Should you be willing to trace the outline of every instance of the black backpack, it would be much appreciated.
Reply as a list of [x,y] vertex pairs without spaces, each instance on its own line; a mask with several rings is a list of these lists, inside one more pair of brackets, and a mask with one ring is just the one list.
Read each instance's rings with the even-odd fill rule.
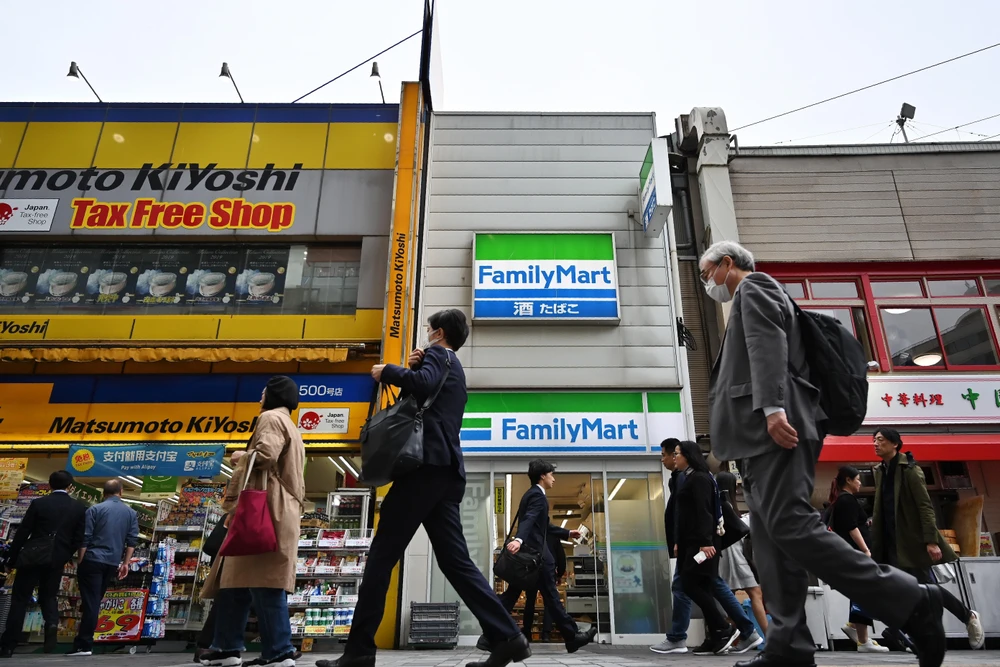
[[[794,300],[790,299],[799,322],[805,349],[805,355],[810,371],[810,382],[820,390],[820,405],[827,416],[825,427],[827,434],[838,436],[850,436],[859,430],[866,416],[868,399],[867,358],[863,347],[854,335],[835,318],[824,314],[801,310]],[[790,365],[792,373],[798,375]]]

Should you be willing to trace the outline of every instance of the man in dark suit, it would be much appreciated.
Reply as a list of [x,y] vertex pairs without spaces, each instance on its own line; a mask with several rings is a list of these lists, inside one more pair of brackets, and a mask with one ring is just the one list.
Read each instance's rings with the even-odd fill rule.
[[[566,553],[561,540],[568,539],[578,533],[550,524],[547,536],[548,551],[553,554],[555,567],[554,578],[557,586],[565,575],[567,567]],[[523,613],[522,630],[530,643],[531,640],[531,631],[534,621],[535,607],[538,591],[538,587],[525,591],[525,603]],[[541,642],[549,642],[553,623],[553,617],[548,607],[543,605],[543,624],[541,636]]]
[[464,312],[451,309],[437,312],[428,319],[427,344],[409,355],[409,369],[390,364],[373,366],[372,375],[376,381],[397,386],[423,403],[441,386],[440,392],[423,416],[424,464],[414,472],[394,481],[381,506],[379,525],[370,548],[352,624],[343,656],[336,660],[319,660],[317,667],[372,667],[375,663],[375,634],[382,618],[392,569],[399,561],[421,523],[427,532],[439,566],[460,597],[482,626],[494,649],[484,667],[502,667],[511,662],[521,662],[531,655],[530,646],[470,556],[462,527],[460,509],[466,486],[464,462],[459,437],[467,396],[465,374],[456,354],[468,338],[469,329]]
[[752,254],[737,243],[723,240],[707,249],[700,262],[701,277],[708,296],[721,303],[732,302],[723,343],[711,375],[710,415],[713,452],[718,459],[738,461],[751,514],[751,535],[766,606],[773,620],[768,629],[765,652],[742,664],[754,667],[813,667],[816,647],[807,626],[804,609],[810,571],[889,626],[900,628],[916,638],[921,667],[938,667],[943,660],[945,647],[940,590],[935,586],[921,586],[914,577],[889,566],[879,565],[825,528],[811,502],[815,471],[825,433],[819,390],[811,383],[803,335],[791,301],[781,285],[767,274],[756,272]]
[[[506,546],[510,552],[516,554],[522,549],[543,555],[537,583],[546,609],[552,614],[555,625],[562,635],[568,652],[573,653],[592,641],[598,632],[596,626],[586,633],[579,632],[576,624],[566,611],[560,599],[555,582],[555,559],[548,545],[548,536],[551,531],[558,535],[563,530],[550,524],[549,517],[549,505],[546,494],[555,484],[555,466],[543,460],[534,460],[529,463],[528,476],[533,486],[522,496],[517,515],[517,532],[515,538]],[[500,599],[508,613],[513,609],[522,592],[517,586],[509,586]],[[488,637],[482,636],[476,646],[484,650],[489,646]],[[566,531],[566,537],[580,537],[579,531]]]
[[27,606],[31,600],[32,591],[38,586],[38,598],[45,624],[43,651],[50,654],[56,646],[59,616],[56,597],[59,589],[64,566],[81,546],[84,538],[86,505],[68,495],[73,479],[72,475],[63,469],[50,474],[49,483],[52,492],[31,502],[10,546],[7,566],[17,568],[12,591],[12,599],[5,632],[0,640],[0,658],[11,658],[19,640]]

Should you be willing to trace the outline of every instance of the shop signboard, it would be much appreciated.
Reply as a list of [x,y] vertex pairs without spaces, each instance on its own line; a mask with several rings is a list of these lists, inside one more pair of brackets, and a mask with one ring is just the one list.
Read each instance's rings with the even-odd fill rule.
[[526,322],[618,322],[620,318],[618,285],[614,235],[610,233],[565,234],[553,233],[520,233],[516,234],[475,234],[473,251],[473,320],[508,323]]
[[158,499],[171,497],[176,493],[178,482],[178,477],[172,476],[147,475],[142,478],[143,483],[140,494],[140,498],[145,499]]
[[657,449],[664,438],[681,436],[686,432],[679,392],[557,392],[551,393],[513,392],[507,393],[471,392],[460,432],[463,452],[470,454],[553,455],[566,454],[647,454]]
[[143,626],[148,591],[144,589],[125,589],[106,592],[101,603],[94,635],[94,641],[103,643],[136,642],[140,639]]
[[27,458],[0,458],[0,500],[15,500],[18,496],[19,489],[23,480],[28,460]]
[[48,232],[51,228],[59,199],[0,199],[0,233],[21,233]]
[[[640,168],[639,179],[641,222],[645,237],[653,238],[659,237],[669,216],[672,206],[672,190],[670,185],[667,139],[661,137],[652,139]],[[657,187],[657,176],[661,176],[664,187],[659,191]]]
[[225,443],[187,444],[146,443],[140,444],[106,445],[76,444],[70,445],[66,469],[74,474],[89,477],[113,477],[129,475],[137,477],[191,476],[212,477],[219,474],[225,453]]
[[995,423],[1000,422],[1000,377],[993,375],[953,375],[919,376],[907,374],[894,374],[890,376],[869,377],[868,409],[865,421],[866,425]]
[[[31,376],[7,375],[0,383],[0,442],[117,443],[143,448],[150,442],[247,442],[260,414],[259,400],[269,375],[219,375],[103,375]],[[369,374],[291,375],[299,386],[300,406],[292,415],[307,442],[356,441],[368,413],[374,382]],[[156,469],[152,474],[190,476],[195,471]],[[113,465],[141,462],[112,460]],[[149,463],[144,452],[141,463]]]

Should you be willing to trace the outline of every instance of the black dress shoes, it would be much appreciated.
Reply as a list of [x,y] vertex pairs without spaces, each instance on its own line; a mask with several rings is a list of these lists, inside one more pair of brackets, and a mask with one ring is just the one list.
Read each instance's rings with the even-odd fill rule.
[[922,595],[910,618],[902,628],[914,645],[919,661],[920,667],[940,667],[943,661],[946,650],[946,639],[942,621],[943,609],[943,602],[939,587],[933,584],[921,585]]
[[481,635],[478,639],[476,645],[477,650],[486,652],[490,652],[491,648],[490,644],[485,635]]
[[[491,653],[485,661],[467,663],[467,667],[504,667],[512,662],[522,662],[532,655],[528,640],[520,633],[515,637],[499,643],[494,646]],[[356,667],[353,665],[336,665],[330,667]],[[318,667],[328,667],[322,665]],[[368,667],[359,665],[358,667]]]
[[761,652],[752,659],[736,662],[734,667],[817,667],[812,657],[792,658],[787,658],[769,655],[765,652]]
[[365,656],[348,656],[346,654],[335,660],[318,660],[316,663],[317,667],[374,667],[376,660],[375,655]]
[[7,659],[12,658],[14,653],[13,649],[7,648],[0,648],[0,658]]
[[597,633],[597,627],[593,627],[585,633],[578,633],[572,638],[565,642],[567,652],[571,654],[575,652],[593,641]]

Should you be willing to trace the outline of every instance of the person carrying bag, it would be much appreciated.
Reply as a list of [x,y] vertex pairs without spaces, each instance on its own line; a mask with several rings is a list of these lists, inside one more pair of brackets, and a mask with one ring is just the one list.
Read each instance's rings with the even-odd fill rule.
[[494,574],[513,587],[523,590],[533,589],[537,584],[542,561],[542,555],[530,549],[523,547],[515,553],[511,553],[507,547],[514,539],[514,527],[518,521],[519,513],[516,513],[494,565]]

